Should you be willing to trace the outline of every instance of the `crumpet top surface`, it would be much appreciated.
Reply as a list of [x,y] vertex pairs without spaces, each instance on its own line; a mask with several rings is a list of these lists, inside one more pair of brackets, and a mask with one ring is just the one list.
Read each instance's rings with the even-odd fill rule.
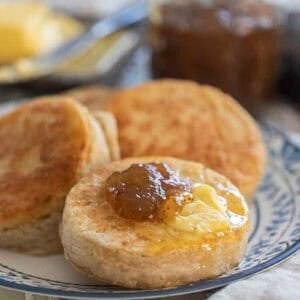
[[[242,195],[225,177],[209,169],[198,163],[167,157],[142,157],[122,160],[110,163],[98,169],[82,179],[71,191],[68,195],[64,212],[62,227],[63,236],[71,229],[75,236],[83,236],[112,250],[120,249],[124,252],[143,252],[148,255],[152,255],[175,249],[199,246],[200,241],[203,245],[215,245],[218,240],[231,239],[239,239],[249,229],[248,212],[247,206]],[[201,202],[197,202],[197,194],[191,204],[186,204],[181,212],[168,220],[158,221],[138,221],[125,219],[113,210],[105,195],[105,182],[111,174],[125,170],[133,164],[140,163],[152,163],[159,162],[165,163],[193,184],[204,184],[213,189],[216,196],[222,198],[221,211],[206,199],[208,194],[199,195]]]
[[72,100],[62,97],[58,100],[50,99],[33,101],[18,108],[14,111],[4,116],[0,120],[0,228],[10,228],[37,217],[45,216],[54,210],[63,208],[65,195],[76,181],[83,162],[88,154],[90,146],[88,137],[88,126],[86,120],[88,114],[85,109]]
[[172,80],[161,80],[151,82],[140,86],[119,92],[108,105],[108,109],[113,112],[118,122],[121,157],[156,155],[165,155],[200,162],[226,176],[247,196],[253,193],[262,175],[265,161],[265,151],[261,138],[260,132],[254,121],[246,111],[229,96],[212,87],[199,85],[188,81]]

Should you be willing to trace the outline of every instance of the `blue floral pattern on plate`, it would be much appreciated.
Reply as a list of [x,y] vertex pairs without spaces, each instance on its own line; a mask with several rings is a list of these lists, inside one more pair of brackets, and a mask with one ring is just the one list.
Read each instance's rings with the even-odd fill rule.
[[283,261],[300,249],[300,148],[293,144],[284,134],[274,127],[269,125],[262,125],[264,137],[269,153],[267,168],[263,181],[255,196],[254,203],[251,213],[252,221],[252,231],[250,235],[247,253],[240,265],[230,272],[214,279],[203,281],[180,287],[158,290],[130,290],[111,286],[79,284],[50,280],[31,275],[11,268],[4,263],[0,264],[0,286],[36,293],[69,298],[119,298],[140,298],[140,299],[172,296],[198,292],[223,286],[265,270]]

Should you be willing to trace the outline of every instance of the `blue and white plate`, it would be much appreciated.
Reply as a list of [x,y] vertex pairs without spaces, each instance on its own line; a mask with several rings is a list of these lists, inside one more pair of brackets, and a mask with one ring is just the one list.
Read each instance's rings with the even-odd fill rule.
[[31,257],[0,250],[0,286],[23,291],[66,298],[90,299],[107,298],[133,298],[140,299],[172,296],[203,291],[223,286],[265,270],[285,260],[300,249],[300,148],[291,143],[285,135],[275,128],[264,124],[263,129],[266,144],[269,151],[269,159],[264,179],[255,197],[254,205],[252,209],[252,231],[249,238],[249,244],[247,254],[239,266],[230,272],[215,279],[197,282],[192,284],[175,288],[156,290],[131,290],[110,286],[102,286],[76,273],[64,259],[61,255],[42,258]]

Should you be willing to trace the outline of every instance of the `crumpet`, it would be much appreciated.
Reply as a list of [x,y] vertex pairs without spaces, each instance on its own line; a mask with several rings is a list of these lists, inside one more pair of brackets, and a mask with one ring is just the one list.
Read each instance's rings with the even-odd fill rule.
[[[96,170],[81,180],[68,194],[61,224],[61,236],[66,258],[71,262],[75,269],[106,283],[128,287],[146,289],[171,287],[189,283],[199,280],[214,277],[228,271],[239,263],[244,254],[249,230],[248,209],[243,197],[238,190],[224,177],[198,163],[167,157],[139,157],[110,163]],[[118,213],[107,197],[107,180],[112,175],[127,170],[134,165],[149,164],[158,164],[162,163],[173,169],[178,175],[189,181],[192,186],[193,199],[186,203],[180,212],[162,220],[148,219],[144,220],[128,219]],[[155,194],[147,193],[138,193],[136,206],[130,210],[140,211]],[[140,178],[133,178],[136,185],[120,186],[123,191],[135,187],[149,190],[160,190],[159,177],[156,177],[155,186],[139,186]],[[115,181],[116,188],[120,181]],[[126,210],[130,207],[122,207]]]
[[101,129],[85,107],[66,97],[50,97],[52,98],[32,101],[21,106],[0,119],[0,246],[33,254],[46,254],[58,252],[61,248],[58,232],[58,227],[64,205],[65,197],[73,185],[79,180],[81,176],[87,173],[94,167],[109,162],[109,150],[106,144],[104,135]]
[[125,90],[119,92],[108,105],[108,110],[114,114],[118,123],[120,145],[122,158],[139,156],[156,155],[166,155],[202,163],[228,177],[241,191],[247,198],[253,194],[262,176],[264,169],[266,154],[259,129],[252,117],[230,96],[213,87],[199,85],[193,82],[177,80],[161,80],[147,83],[137,87]]

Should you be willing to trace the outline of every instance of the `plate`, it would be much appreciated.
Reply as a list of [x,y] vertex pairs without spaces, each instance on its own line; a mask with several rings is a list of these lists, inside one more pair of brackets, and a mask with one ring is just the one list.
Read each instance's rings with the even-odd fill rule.
[[251,210],[252,228],[249,238],[249,244],[247,253],[240,265],[228,273],[217,278],[198,282],[188,285],[174,288],[155,290],[130,290],[118,287],[99,285],[82,276],[74,271],[61,255],[46,257],[32,257],[14,253],[0,249],[0,286],[21,291],[65,298],[86,299],[113,298],[118,299],[123,298],[140,299],[175,296],[203,291],[224,286],[238,280],[248,277],[265,270],[285,260],[300,249],[300,148],[293,144],[286,135],[272,125],[262,125],[265,142],[268,147],[269,158],[264,178],[255,196],[254,204]]

